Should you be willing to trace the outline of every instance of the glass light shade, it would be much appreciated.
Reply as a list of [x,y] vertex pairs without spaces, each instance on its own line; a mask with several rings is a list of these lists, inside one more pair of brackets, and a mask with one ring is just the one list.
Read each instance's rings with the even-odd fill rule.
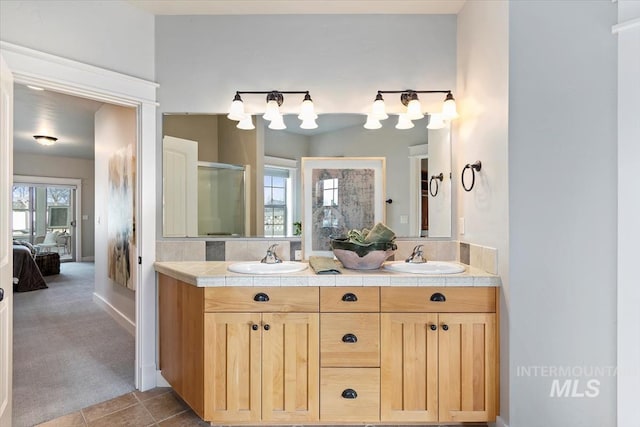
[[314,103],[310,100],[304,100],[301,105],[301,109],[298,118],[303,121],[314,120],[318,118],[318,116],[314,110]]
[[410,101],[409,102],[407,106],[407,114],[406,112],[407,117],[411,120],[417,120],[421,119],[425,116],[424,115],[421,110],[422,108],[419,100],[418,99],[414,99]]
[[38,144],[45,146],[50,146],[55,144],[57,140],[57,138],[49,136],[39,135],[34,135],[34,138]]
[[245,114],[243,102],[240,100],[234,100],[231,104],[227,118],[231,120],[235,120],[238,121],[242,120]]
[[366,123],[364,124],[364,128],[372,130],[379,129],[383,126],[382,125],[379,120],[373,117],[373,114],[368,114],[367,117]]
[[239,122],[236,127],[243,130],[251,130],[255,129],[255,127],[252,121],[252,119],[251,115],[247,114],[245,114],[245,116]]
[[442,112],[443,119],[448,120],[455,119],[459,117],[456,106],[455,100],[451,97],[447,96],[447,98],[444,102]]
[[311,119],[307,119],[303,120],[300,126],[301,129],[314,129],[318,128],[318,126],[315,120],[315,118],[309,118]]
[[282,118],[280,113],[279,106],[276,100],[271,100],[267,102],[266,110],[263,116],[265,120],[271,121],[279,117],[282,122]]
[[429,122],[426,129],[435,130],[444,128],[446,124],[445,123],[443,119],[442,114],[438,113],[432,113],[430,114],[429,115]]
[[388,118],[389,116],[387,115],[384,100],[380,99],[378,99],[374,101],[371,114],[375,120],[384,120]]
[[286,126],[283,120],[283,119],[282,115],[278,115],[278,116],[272,119],[268,127],[269,129],[276,130],[281,130],[286,129]]
[[395,127],[397,129],[404,130],[413,128],[415,126],[412,121],[408,118],[407,114],[399,114],[398,118],[398,122]]

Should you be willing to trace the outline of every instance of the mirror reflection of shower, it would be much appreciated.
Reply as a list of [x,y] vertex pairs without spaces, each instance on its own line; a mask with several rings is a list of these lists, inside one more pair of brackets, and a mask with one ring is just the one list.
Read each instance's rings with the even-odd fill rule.
[[244,236],[247,219],[245,177],[245,167],[221,163],[205,162],[198,162],[198,236]]

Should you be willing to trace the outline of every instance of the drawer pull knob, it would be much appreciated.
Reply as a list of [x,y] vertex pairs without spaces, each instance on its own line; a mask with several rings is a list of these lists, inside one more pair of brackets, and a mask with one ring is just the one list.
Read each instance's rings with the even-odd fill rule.
[[357,336],[353,334],[349,333],[347,334],[346,334],[342,337],[342,341],[345,343],[357,343]]
[[445,302],[446,300],[445,296],[441,293],[435,293],[431,295],[430,300],[430,301],[435,302]]
[[342,297],[342,301],[347,302],[354,302],[358,301],[358,299],[356,295],[352,293],[345,293]]
[[433,331],[437,330],[437,326],[435,324],[431,324],[430,327],[431,330]]
[[268,302],[269,300],[269,296],[265,293],[260,292],[254,296],[254,301],[259,302]]
[[357,393],[355,390],[351,389],[345,389],[342,393],[342,397],[346,399],[353,399],[357,398]]
[[270,329],[270,325],[269,324],[265,324],[264,326],[264,330],[267,331]]
[[442,327],[443,330],[446,331],[449,329],[449,328],[447,324],[443,324]]
[[256,324],[252,324],[251,326],[252,330],[256,331],[257,329],[258,331],[259,326]]

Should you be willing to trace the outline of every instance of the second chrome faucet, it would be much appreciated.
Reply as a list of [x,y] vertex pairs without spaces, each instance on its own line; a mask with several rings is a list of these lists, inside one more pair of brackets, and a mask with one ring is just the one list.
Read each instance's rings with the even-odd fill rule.
[[426,263],[427,261],[424,256],[423,253],[423,245],[418,245],[416,246],[415,246],[412,253],[405,261],[405,262],[410,263]]
[[263,263],[269,264],[282,263],[282,259],[277,256],[275,248],[279,245],[277,244],[272,244],[267,250],[266,256],[262,258],[260,262]]

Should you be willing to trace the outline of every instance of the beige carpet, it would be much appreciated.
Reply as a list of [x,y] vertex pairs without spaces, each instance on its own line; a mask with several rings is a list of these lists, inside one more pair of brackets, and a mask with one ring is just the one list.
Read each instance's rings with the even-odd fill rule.
[[93,302],[94,276],[94,263],[62,263],[60,275],[45,276],[49,288],[30,292],[14,294],[13,386],[13,427],[31,426],[121,395],[134,390],[134,367],[135,347],[134,338],[105,312]]

